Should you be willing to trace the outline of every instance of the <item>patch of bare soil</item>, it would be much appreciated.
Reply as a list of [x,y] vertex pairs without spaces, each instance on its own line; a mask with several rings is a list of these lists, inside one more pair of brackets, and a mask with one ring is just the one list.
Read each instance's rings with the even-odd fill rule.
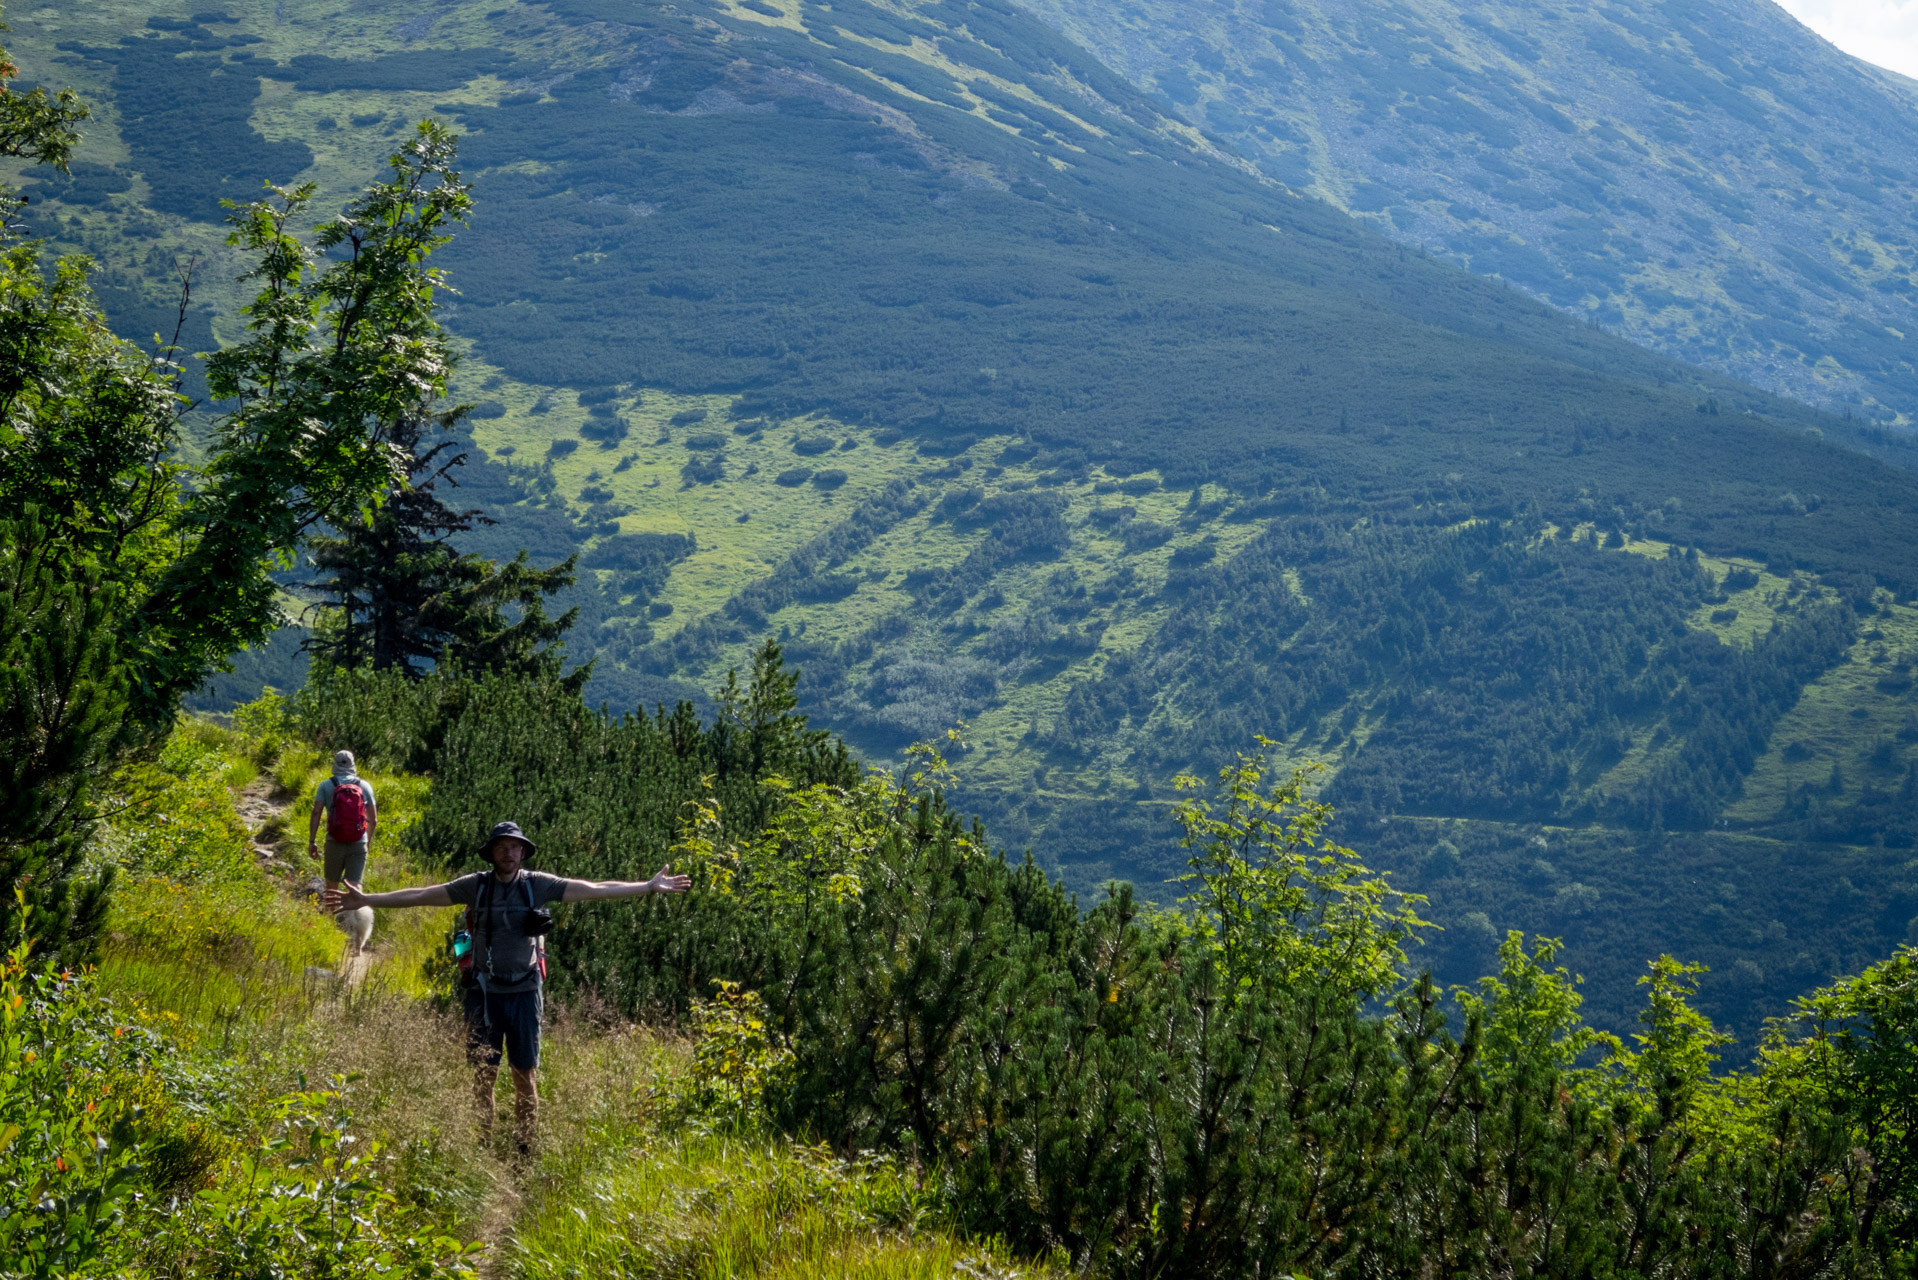
[[292,874],[282,852],[284,833],[274,820],[282,817],[288,806],[285,800],[276,798],[276,787],[271,778],[261,777],[247,784],[234,798],[235,812],[248,831],[253,850],[263,869],[274,875],[283,877]]

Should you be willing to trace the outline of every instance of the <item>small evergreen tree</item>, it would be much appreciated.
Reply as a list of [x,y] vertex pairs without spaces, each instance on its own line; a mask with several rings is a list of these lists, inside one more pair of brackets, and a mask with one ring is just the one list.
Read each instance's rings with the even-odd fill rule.
[[[430,665],[450,662],[470,671],[559,678],[559,639],[577,617],[577,608],[553,619],[546,616],[543,601],[574,583],[576,556],[547,569],[532,568],[524,553],[505,566],[456,550],[449,537],[492,520],[477,509],[454,510],[441,499],[439,486],[457,487],[451,473],[467,459],[449,435],[465,411],[410,414],[394,427],[392,445],[406,458],[406,483],[394,486],[378,509],[343,523],[338,535],[311,540],[313,566],[330,575],[312,584],[332,609],[332,623],[307,642],[324,663],[334,667],[397,670],[416,678]],[[590,668],[582,667],[561,680],[569,692],[582,688]]]
[[24,520],[0,525],[0,743],[0,893],[0,951],[19,941],[22,909],[32,916],[36,950],[70,963],[84,961],[103,921],[109,876],[80,877],[82,846],[95,785],[111,760],[127,711],[126,677],[112,633],[114,593],[95,570],[76,572],[61,562],[71,551],[50,535],[52,526],[30,511]]

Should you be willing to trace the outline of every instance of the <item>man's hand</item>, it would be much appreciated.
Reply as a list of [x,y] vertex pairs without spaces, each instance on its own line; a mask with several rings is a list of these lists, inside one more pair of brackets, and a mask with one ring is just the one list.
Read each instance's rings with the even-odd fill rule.
[[336,915],[340,912],[370,905],[362,888],[350,882],[346,882],[342,888],[337,890],[329,889],[323,892],[323,905],[328,914]]
[[689,890],[691,883],[690,877],[682,874],[672,874],[669,863],[646,883],[646,892],[651,893],[683,893]]

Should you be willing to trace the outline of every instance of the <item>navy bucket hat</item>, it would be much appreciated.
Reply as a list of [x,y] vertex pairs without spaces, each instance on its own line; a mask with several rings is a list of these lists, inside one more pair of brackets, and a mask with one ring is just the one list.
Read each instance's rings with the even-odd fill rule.
[[531,859],[537,851],[534,843],[522,831],[518,824],[512,821],[504,821],[495,825],[478,851],[480,857],[484,860],[491,862],[491,853],[494,843],[503,838],[511,838],[521,841],[527,848],[526,858]]

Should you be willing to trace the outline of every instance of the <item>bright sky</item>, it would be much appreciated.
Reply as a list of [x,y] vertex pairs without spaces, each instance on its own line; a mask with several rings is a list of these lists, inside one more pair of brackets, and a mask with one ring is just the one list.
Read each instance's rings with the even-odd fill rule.
[[1918,78],[1918,0],[1779,0],[1781,6],[1805,25],[1847,53],[1914,78]]

